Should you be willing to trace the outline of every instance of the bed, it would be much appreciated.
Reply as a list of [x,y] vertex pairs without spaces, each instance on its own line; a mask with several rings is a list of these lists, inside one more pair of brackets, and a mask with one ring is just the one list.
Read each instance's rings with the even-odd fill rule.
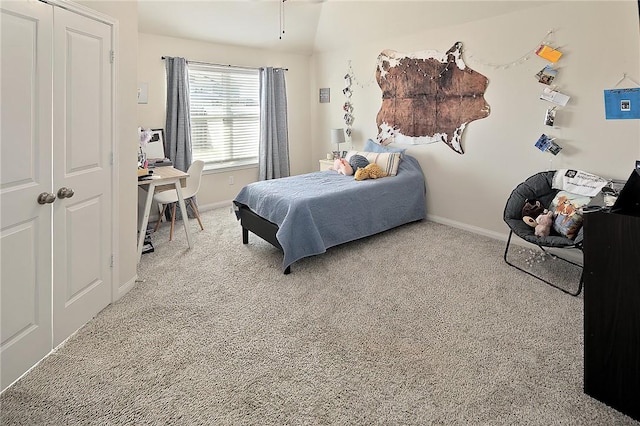
[[243,244],[248,244],[250,231],[284,252],[282,267],[285,274],[290,273],[292,264],[299,259],[324,253],[328,248],[382,232],[404,224],[426,219],[425,181],[421,167],[414,157],[404,154],[397,165],[397,175],[382,178],[356,181],[353,176],[346,176],[331,170],[253,183],[242,188],[233,202],[237,219],[241,223]]

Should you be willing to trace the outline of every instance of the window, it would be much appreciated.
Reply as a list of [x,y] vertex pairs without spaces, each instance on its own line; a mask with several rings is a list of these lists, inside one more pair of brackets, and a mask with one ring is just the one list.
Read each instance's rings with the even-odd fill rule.
[[190,63],[189,68],[191,134],[193,159],[204,160],[207,169],[217,169],[258,163],[258,149],[260,116],[259,95],[259,70]]

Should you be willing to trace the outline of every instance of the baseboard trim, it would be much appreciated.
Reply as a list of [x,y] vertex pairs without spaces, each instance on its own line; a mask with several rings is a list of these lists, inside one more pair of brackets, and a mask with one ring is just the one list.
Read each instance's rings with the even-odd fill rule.
[[508,237],[508,233],[503,234],[478,227],[464,223],[456,221],[442,217],[434,215],[428,215],[427,219],[431,221],[464,230],[495,239],[506,242]]
[[232,208],[233,204],[232,200],[226,200],[224,201],[223,201],[212,203],[202,205],[198,204],[198,209],[202,212],[216,209],[226,207]]
[[118,300],[127,293],[134,287],[136,282],[137,282],[138,278],[137,274],[131,278],[117,288],[116,294],[113,295],[113,299],[112,302],[114,302]]

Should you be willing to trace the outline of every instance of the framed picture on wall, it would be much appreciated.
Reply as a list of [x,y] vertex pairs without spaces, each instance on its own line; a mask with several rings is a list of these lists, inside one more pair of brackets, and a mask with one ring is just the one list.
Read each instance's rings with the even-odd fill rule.
[[151,129],[151,139],[147,144],[144,149],[148,159],[165,159],[164,138],[164,133],[163,129]]

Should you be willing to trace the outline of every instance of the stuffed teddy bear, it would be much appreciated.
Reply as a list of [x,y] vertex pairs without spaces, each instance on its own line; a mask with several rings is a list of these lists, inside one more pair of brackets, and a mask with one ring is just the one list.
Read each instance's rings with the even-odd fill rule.
[[348,176],[350,176],[354,174],[353,169],[349,163],[343,158],[339,158],[334,160],[334,164],[332,168],[334,170],[341,174]]
[[385,177],[388,175],[382,170],[382,168],[375,163],[371,163],[363,168],[357,168],[355,175],[355,180],[361,181],[367,179],[375,179]]
[[541,214],[545,213],[546,209],[542,206],[540,200],[532,200],[526,199],[521,212],[521,216],[524,220],[525,217],[536,218]]
[[532,200],[526,199],[521,211],[522,220],[528,225],[535,228],[538,224],[536,219],[542,214],[544,214],[548,211],[541,204],[541,202],[537,200]]
[[553,221],[553,211],[547,211],[546,213],[539,215],[536,219],[536,224],[534,234],[539,237],[545,236],[549,236],[551,228]]

